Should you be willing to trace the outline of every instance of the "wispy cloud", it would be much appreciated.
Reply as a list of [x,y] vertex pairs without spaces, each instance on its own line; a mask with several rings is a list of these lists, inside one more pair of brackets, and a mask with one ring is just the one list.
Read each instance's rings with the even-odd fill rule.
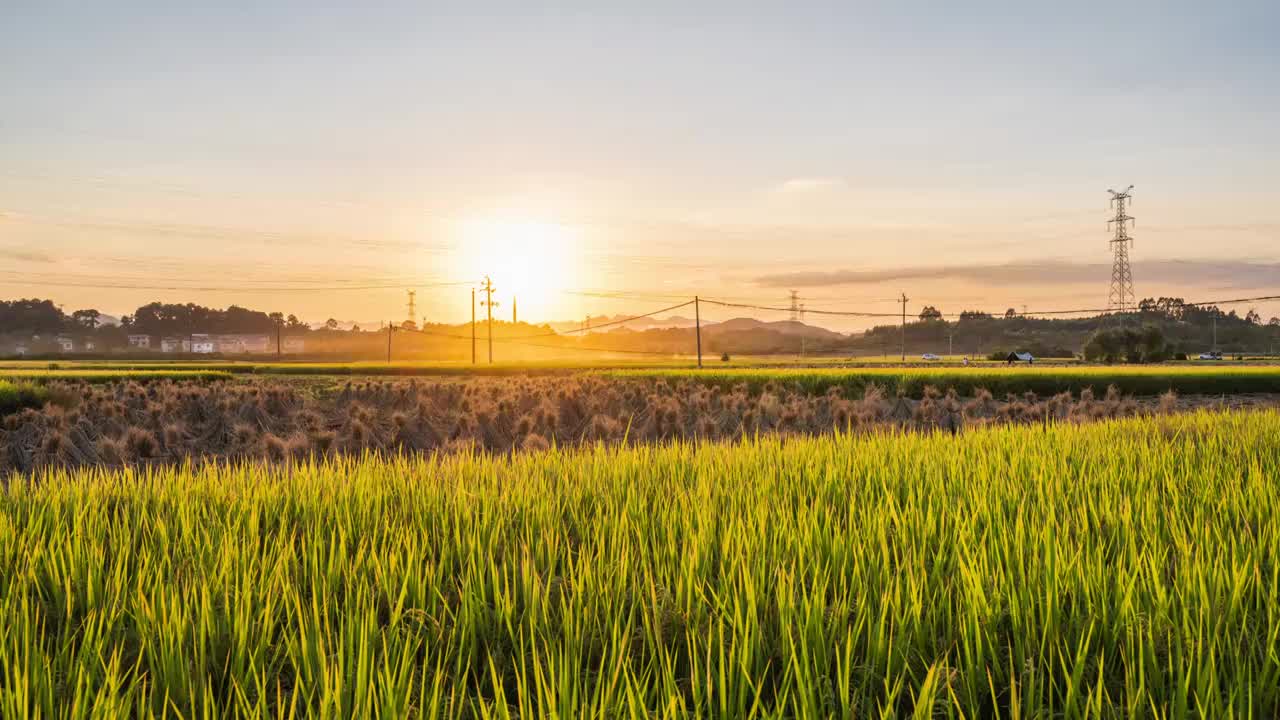
[[54,263],[55,259],[49,254],[38,251],[19,248],[11,249],[0,249],[0,258],[11,261],[37,263]]
[[[1102,263],[1086,264],[1055,260],[1036,262],[943,266],[904,267],[869,270],[810,271],[767,274],[755,278],[756,285],[773,288],[806,288],[873,284],[903,280],[957,280],[1002,287],[1034,285],[1064,285],[1105,282],[1109,276],[1110,266]],[[1270,288],[1280,283],[1280,263],[1245,260],[1154,260],[1134,264],[1135,281],[1152,283],[1220,288]]]
[[838,178],[824,177],[803,177],[786,180],[772,189],[775,193],[794,194],[837,189],[844,187],[844,181]]

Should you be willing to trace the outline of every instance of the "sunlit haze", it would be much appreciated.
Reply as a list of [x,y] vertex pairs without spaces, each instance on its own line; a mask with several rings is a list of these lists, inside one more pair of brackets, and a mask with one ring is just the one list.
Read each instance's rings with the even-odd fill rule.
[[[1280,51],[1275,41],[1280,9],[1274,2],[1204,3],[678,3],[608,4],[453,3],[327,4],[279,2],[238,4],[17,2],[0,11],[0,297],[50,297],[68,309],[91,306],[118,316],[155,299],[293,312],[309,321],[403,319],[408,289],[416,289],[419,317],[456,323],[470,317],[470,290],[487,275],[497,288],[495,314],[509,319],[514,294],[523,320],[545,321],[647,311],[695,294],[781,306],[796,289],[809,307],[893,312],[899,292],[947,311],[1105,307],[1110,269],[1107,188],[1135,185],[1133,267],[1137,296],[1236,297],[1274,286],[1280,271]],[[867,321],[833,318],[827,325],[848,330]],[[711,319],[742,312],[707,307]]]

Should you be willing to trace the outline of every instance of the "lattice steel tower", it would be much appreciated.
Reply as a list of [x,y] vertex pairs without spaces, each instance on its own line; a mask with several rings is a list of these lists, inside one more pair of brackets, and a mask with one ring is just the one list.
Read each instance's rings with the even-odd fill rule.
[[790,321],[795,322],[800,320],[801,311],[799,301],[799,296],[797,291],[791,289],[790,294]]
[[1112,195],[1111,204],[1115,211],[1115,217],[1108,221],[1109,226],[1114,225],[1114,236],[1111,241],[1113,248],[1113,264],[1108,304],[1109,311],[1123,314],[1136,309],[1136,300],[1129,257],[1129,251],[1134,240],[1128,233],[1128,223],[1135,219],[1126,214],[1126,205],[1131,199],[1132,185],[1122,191],[1107,190]]

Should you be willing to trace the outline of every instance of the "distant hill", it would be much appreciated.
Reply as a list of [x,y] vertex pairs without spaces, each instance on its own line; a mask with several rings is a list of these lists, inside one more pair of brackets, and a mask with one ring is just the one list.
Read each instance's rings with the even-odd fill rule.
[[778,333],[783,335],[833,341],[845,339],[846,335],[823,328],[806,324],[798,321],[763,321],[752,318],[736,318],[723,322],[703,325],[703,333],[712,336],[729,332],[743,332],[764,330]]
[[[694,327],[696,323],[694,319],[676,315],[663,318],[657,317],[647,317],[628,320],[629,315],[601,315],[588,317],[586,321],[589,327],[594,328],[599,327],[599,331],[592,329],[588,333],[603,332],[624,328],[631,330],[641,330],[671,328],[689,328]],[[557,321],[549,323],[550,327],[559,333],[578,332],[583,328],[583,321]]]

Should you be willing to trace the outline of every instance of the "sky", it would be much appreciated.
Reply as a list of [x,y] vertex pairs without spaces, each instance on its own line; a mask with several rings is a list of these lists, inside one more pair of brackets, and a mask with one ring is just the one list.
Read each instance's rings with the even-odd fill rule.
[[[653,310],[697,296],[782,307],[793,288],[810,308],[894,312],[899,294],[944,311],[1105,307],[1110,273],[1107,189],[1134,185],[1133,271],[1138,297],[1174,295],[1196,300],[1280,294],[1280,43],[1280,6],[1273,2],[987,3],[515,2],[413,3],[225,2],[198,8],[167,2],[60,3],[8,0],[0,15],[0,298],[37,296],[118,315],[154,299],[284,311],[311,321],[403,319],[407,288],[416,289],[418,316],[453,323],[470,317],[470,289],[488,273],[503,317],[515,293],[522,318],[535,321]],[[706,306],[707,317],[753,314],[770,320],[783,313]],[[827,326],[861,327],[866,321],[823,318]],[[1263,304],[1263,316],[1280,315],[1280,304]]]

